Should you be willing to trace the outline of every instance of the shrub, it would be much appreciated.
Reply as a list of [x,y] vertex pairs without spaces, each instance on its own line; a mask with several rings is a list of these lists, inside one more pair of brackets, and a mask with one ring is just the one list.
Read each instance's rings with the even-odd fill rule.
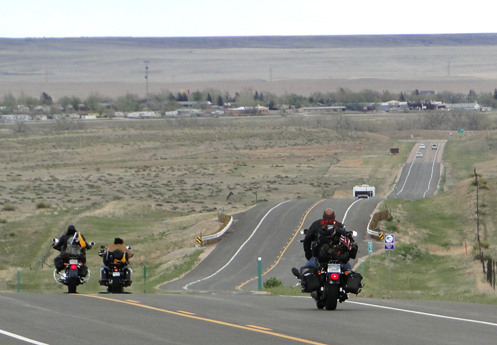
[[263,287],[266,289],[268,289],[276,287],[282,286],[282,282],[274,277],[271,277],[271,278],[263,283]]
[[6,203],[3,207],[2,210],[5,211],[15,211],[16,207],[14,205],[10,203]]
[[51,208],[51,205],[49,203],[45,202],[41,201],[43,202],[39,202],[36,204],[36,208],[39,209],[46,209]]

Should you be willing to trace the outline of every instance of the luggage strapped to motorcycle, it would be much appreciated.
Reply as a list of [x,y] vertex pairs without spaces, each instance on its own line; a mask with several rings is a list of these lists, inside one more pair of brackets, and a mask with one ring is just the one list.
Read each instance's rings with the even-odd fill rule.
[[64,252],[70,256],[72,257],[81,255],[82,249],[82,248],[79,241],[79,234],[76,232],[73,237],[68,237],[66,248]]

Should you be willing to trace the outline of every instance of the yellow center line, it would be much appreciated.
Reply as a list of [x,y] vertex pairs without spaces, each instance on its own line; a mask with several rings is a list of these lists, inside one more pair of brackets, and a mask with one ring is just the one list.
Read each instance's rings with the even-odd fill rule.
[[253,326],[250,327],[231,323],[213,319],[206,318],[194,315],[186,314],[183,312],[174,311],[145,305],[132,302],[125,300],[119,300],[101,296],[93,295],[85,295],[81,294],[80,296],[93,298],[105,300],[114,302],[121,303],[156,311],[178,316],[189,318],[212,323],[225,326],[241,329],[264,334],[295,341],[307,344],[316,345],[328,345],[323,343],[322,343],[300,338],[287,335],[267,330],[261,327]]
[[[312,209],[314,209],[318,204],[322,202],[327,199],[322,199],[310,207],[305,214],[299,226],[296,230],[293,236],[286,246],[285,247],[280,253],[276,260],[271,267],[269,267],[266,271],[262,273],[262,277],[268,273],[280,262],[283,255],[299,233],[300,228],[301,229],[306,218]],[[235,287],[236,290],[241,290],[241,288],[250,282],[256,279],[258,279],[258,276],[256,276]]]
[[127,301],[133,303],[142,303],[140,301],[130,300],[129,299],[125,301]]
[[271,331],[272,329],[259,326],[253,325],[247,325],[247,327],[249,327],[261,330]]

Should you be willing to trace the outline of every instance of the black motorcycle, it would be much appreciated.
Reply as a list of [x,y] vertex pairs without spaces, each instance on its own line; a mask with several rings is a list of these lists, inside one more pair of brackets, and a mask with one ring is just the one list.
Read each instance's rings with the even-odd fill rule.
[[[359,272],[352,271],[348,263],[349,259],[355,259],[357,252],[357,246],[352,244],[353,238],[357,236],[356,231],[347,231],[343,230],[339,235],[338,243],[324,248],[320,250],[325,252],[319,257],[327,260],[316,260],[316,266],[303,266],[300,270],[299,274],[302,288],[302,292],[310,293],[315,300],[318,309],[336,310],[338,302],[342,303],[348,298],[348,293],[358,294],[362,288],[362,276]],[[302,232],[305,234],[306,229]]]
[[[128,287],[132,284],[131,278],[132,270],[128,265],[128,258],[126,253],[119,249],[115,249],[114,251],[110,252],[105,249],[105,246],[102,246],[98,254],[99,256],[103,258],[103,265],[100,272],[100,277],[99,284],[103,286],[107,286],[107,292],[114,293],[124,293],[124,287]],[[131,250],[131,247],[127,246],[126,249]]]
[[[53,276],[55,281],[62,284],[67,286],[67,293],[77,293],[77,286],[84,284],[88,282],[90,278],[90,271],[85,264],[85,258],[84,254],[69,251],[62,254],[60,255],[64,262],[64,269],[60,271],[54,270]],[[56,244],[58,241],[58,239],[53,239],[53,243]],[[90,242],[91,246],[95,243]]]

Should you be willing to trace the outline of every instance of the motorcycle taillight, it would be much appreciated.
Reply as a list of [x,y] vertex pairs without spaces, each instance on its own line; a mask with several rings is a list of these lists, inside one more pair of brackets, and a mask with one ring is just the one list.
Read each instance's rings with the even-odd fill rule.
[[77,270],[77,264],[71,264],[70,267],[71,270]]
[[338,280],[339,280],[339,274],[337,273],[331,273],[330,275],[330,279],[335,281]]

